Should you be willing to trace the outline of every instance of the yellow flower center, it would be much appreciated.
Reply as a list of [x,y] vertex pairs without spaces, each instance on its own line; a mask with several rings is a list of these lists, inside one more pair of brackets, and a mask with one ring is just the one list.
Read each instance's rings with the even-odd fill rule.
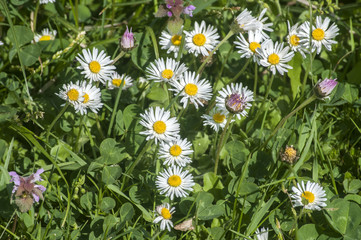
[[51,40],[51,36],[49,35],[45,35],[43,36],[38,40],[41,41],[47,41]]
[[278,55],[274,53],[270,54],[268,58],[268,62],[273,65],[275,65],[279,63],[280,59]]
[[318,28],[314,30],[313,29],[312,35],[313,39],[317,40],[318,41],[323,40],[324,38],[325,33],[324,32],[322,29]]
[[201,33],[194,35],[193,38],[193,43],[198,46],[202,46],[204,45],[206,41],[206,37]]
[[223,123],[226,117],[226,116],[220,113],[217,113],[213,115],[213,120],[217,123]]
[[292,159],[296,157],[296,155],[297,151],[292,147],[287,147],[285,150],[285,154],[286,154],[288,158]]
[[169,220],[167,219],[171,219],[172,216],[170,212],[167,208],[162,208],[161,213],[161,214],[163,218]]
[[191,96],[193,96],[197,94],[198,90],[198,89],[197,85],[190,83],[188,83],[185,87],[184,92],[185,90],[185,93]]
[[165,78],[169,80],[171,77],[172,79],[173,74],[174,74],[172,70],[170,69],[166,69],[162,72],[161,76],[164,78]]
[[166,124],[162,121],[156,121],[153,125],[153,129],[156,133],[161,134],[163,134],[166,130]]
[[293,35],[290,37],[290,41],[291,45],[296,46],[300,45],[299,44],[299,40],[300,40],[298,36],[297,35]]
[[256,42],[252,42],[249,44],[249,48],[254,54],[256,51],[256,49],[261,47],[262,46],[258,43]]
[[173,175],[169,177],[168,180],[168,184],[173,187],[178,187],[181,183],[182,182],[180,177],[177,175]]
[[86,94],[82,97],[84,97],[84,101],[83,102],[84,104],[88,102],[89,102],[89,96],[90,95]]
[[92,73],[97,73],[101,70],[101,66],[97,61],[93,61],[89,63],[89,68]]
[[[120,79],[113,79],[112,82],[113,85],[119,87],[122,83],[123,81]],[[123,84],[124,86],[125,82],[125,80]]]
[[169,151],[171,155],[175,157],[179,156],[182,152],[182,148],[178,145],[177,146],[176,144],[172,146]]
[[69,100],[74,101],[78,100],[79,96],[79,92],[75,89],[70,89],[67,93],[67,95],[69,99]]
[[309,203],[313,203],[315,199],[315,197],[313,193],[308,191],[306,191],[302,193],[302,198],[306,199],[308,202]]
[[173,45],[178,46],[182,43],[181,42],[182,36],[180,35],[174,35],[173,37],[172,35],[171,41]]

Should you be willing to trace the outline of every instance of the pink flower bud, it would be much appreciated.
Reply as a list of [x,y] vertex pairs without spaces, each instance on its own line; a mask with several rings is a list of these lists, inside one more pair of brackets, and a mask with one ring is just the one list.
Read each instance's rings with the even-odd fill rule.
[[129,32],[128,25],[127,28],[123,35],[121,39],[121,48],[126,51],[131,49],[134,48],[135,42],[134,35],[131,28]]
[[317,96],[318,97],[323,99],[324,98],[329,98],[329,96],[335,87],[336,87],[337,83],[336,79],[327,79],[327,78],[322,81],[319,81],[316,85],[314,89]]

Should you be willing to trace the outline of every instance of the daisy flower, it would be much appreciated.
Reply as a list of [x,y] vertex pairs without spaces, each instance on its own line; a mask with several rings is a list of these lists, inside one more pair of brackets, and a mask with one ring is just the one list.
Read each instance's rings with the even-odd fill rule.
[[[217,131],[221,128],[224,128],[226,124],[227,120],[226,118],[227,112],[223,110],[218,110],[217,108],[213,108],[210,112],[208,116],[208,114],[203,114],[201,117],[206,120],[204,120],[204,124],[205,126],[207,125],[212,126],[210,127],[216,131]],[[235,121],[232,118],[231,122]]]
[[241,58],[248,58],[253,57],[253,61],[259,63],[259,56],[257,52],[256,53],[256,49],[261,47],[261,42],[262,44],[263,38],[261,32],[257,31],[253,32],[254,31],[249,31],[248,34],[248,41],[244,38],[242,34],[241,34],[236,38],[240,41],[235,41],[236,48],[240,50],[237,52],[241,54]]
[[225,112],[227,111],[236,115],[239,120],[242,116],[245,117],[247,116],[247,109],[250,109],[251,105],[250,101],[253,101],[253,92],[242,86],[242,83],[237,83],[235,84],[231,83],[231,85],[228,85],[219,91],[220,96],[217,96],[216,101],[216,105],[220,110]]
[[183,26],[182,26],[179,32],[175,34],[173,34],[168,30],[166,31],[162,31],[161,35],[160,40],[161,49],[163,49],[167,50],[167,54],[171,53],[172,52],[174,53],[174,57],[177,58],[181,42],[182,38],[182,32]]
[[288,69],[292,69],[292,67],[287,64],[293,57],[294,56],[294,52],[292,51],[288,51],[290,50],[289,46],[284,47],[284,45],[282,42],[281,44],[277,42],[274,44],[272,40],[270,40],[262,44],[261,48],[257,48],[257,53],[260,54],[260,64],[264,66],[265,67],[269,67],[271,71],[274,75],[276,74],[276,70],[282,75],[286,72],[288,72]]
[[98,48],[93,48],[92,52],[88,49],[83,49],[83,55],[79,54],[76,58],[79,62],[82,65],[77,68],[84,70],[80,73],[85,74],[85,78],[89,79],[91,81],[95,81],[95,82],[99,81],[104,84],[110,77],[110,75],[114,72],[115,66],[111,64],[113,63],[109,56],[107,56],[103,50],[98,54]]
[[169,203],[165,203],[156,207],[156,212],[158,216],[157,216],[153,222],[153,223],[157,223],[161,222],[160,225],[160,230],[162,231],[166,229],[167,227],[168,231],[171,231],[171,227],[173,227],[173,224],[171,220],[172,216],[172,215],[175,211],[175,207],[173,207],[171,208]]
[[241,31],[252,31],[256,30],[259,26],[259,24],[257,24],[257,19],[252,16],[251,14],[252,12],[247,9],[245,9],[236,17],[235,22],[237,23],[238,27]]
[[217,32],[216,28],[210,25],[207,27],[205,22],[203,20],[200,25],[196,22],[195,21],[195,26],[193,31],[190,32],[184,31],[186,38],[185,40],[186,42],[185,46],[188,51],[188,52],[193,53],[196,57],[200,54],[204,56],[208,56],[209,54],[215,47],[219,42],[218,40],[220,37]]
[[121,77],[118,73],[114,72],[113,74],[112,72],[110,79],[108,79],[108,88],[110,89],[119,88],[121,84],[122,86],[123,84],[122,89],[127,89],[133,85],[133,79],[125,74],[122,74]]
[[291,194],[292,202],[293,202],[295,207],[300,206],[304,206],[305,209],[316,210],[321,210],[321,207],[325,207],[326,206],[325,201],[328,200],[324,197],[326,196],[325,192],[321,186],[317,183],[313,183],[309,181],[307,182],[305,187],[303,180],[300,185],[298,182],[297,187],[293,186],[292,190],[295,194]]
[[44,4],[53,3],[57,1],[55,0],[40,0],[40,4]]
[[76,84],[72,83],[66,84],[63,85],[62,88],[59,93],[56,93],[56,95],[63,99],[67,101],[74,106],[84,101],[84,99],[83,94],[84,96],[83,90],[78,81]]
[[92,112],[97,113],[99,109],[101,109],[103,105],[101,102],[101,93],[100,89],[84,81],[84,82],[80,83],[81,88],[83,93],[82,96],[83,100],[74,105],[76,112],[80,112],[81,115],[87,114],[87,109],[91,110]]
[[336,44],[338,41],[333,40],[338,34],[339,29],[335,23],[329,26],[330,20],[327,16],[323,22],[321,16],[316,16],[316,27],[312,26],[312,35],[310,38],[310,23],[306,22],[300,26],[300,42],[304,47],[308,48],[311,40],[311,51],[314,52],[317,48],[317,54],[321,53],[322,48],[322,44],[330,52],[332,44]]
[[153,80],[156,82],[170,82],[176,80],[183,72],[187,71],[187,67],[183,63],[181,64],[175,60],[167,57],[166,61],[162,58],[155,60],[155,63],[151,63],[146,69],[147,79],[149,80]]
[[194,184],[193,177],[187,170],[183,171],[182,172],[182,168],[177,166],[173,166],[162,172],[157,176],[156,183],[158,190],[160,190],[160,194],[164,194],[172,200],[176,197],[185,197],[189,195],[189,194],[186,190],[190,191],[194,190],[193,189]]
[[260,32],[263,39],[267,39],[270,37],[264,31],[273,32],[273,29],[269,27],[273,25],[272,21],[271,23],[265,23],[265,21],[269,18],[267,17],[263,17],[267,10],[268,9],[264,8],[256,20],[257,28],[258,31]]
[[183,167],[187,164],[191,162],[191,158],[189,156],[194,152],[191,148],[191,144],[187,139],[183,139],[177,138],[177,139],[167,142],[162,142],[160,146],[159,154],[159,158],[164,159],[164,165],[168,165],[172,166],[172,165],[176,164]]
[[289,45],[294,52],[299,52],[302,56],[304,58],[306,57],[305,53],[307,52],[305,47],[300,44],[299,27],[299,23],[297,23],[291,27],[289,21],[287,21],[288,26],[288,30],[289,32],[287,36],[287,40]]
[[180,127],[175,117],[170,118],[170,111],[164,111],[164,109],[157,106],[157,107],[146,110],[144,114],[139,114],[143,118],[139,123],[148,129],[147,130],[139,133],[147,136],[146,140],[155,139],[155,142],[160,141],[168,141],[174,139],[179,135]]
[[199,80],[199,76],[194,72],[185,72],[181,78],[177,81],[171,82],[175,89],[171,89],[177,95],[180,91],[182,96],[183,96],[180,102],[183,103],[183,108],[185,108],[189,101],[198,109],[198,105],[203,106],[203,101],[207,101],[211,99],[212,93],[212,88],[208,80],[205,79]]
[[54,40],[57,33],[57,31],[55,30],[49,30],[48,28],[44,28],[46,29],[43,29],[41,34],[35,34],[34,38],[35,42],[43,41],[47,41]]
[[268,240],[268,227],[267,229],[263,227],[262,226],[261,230],[257,229],[255,233],[256,235],[256,240]]

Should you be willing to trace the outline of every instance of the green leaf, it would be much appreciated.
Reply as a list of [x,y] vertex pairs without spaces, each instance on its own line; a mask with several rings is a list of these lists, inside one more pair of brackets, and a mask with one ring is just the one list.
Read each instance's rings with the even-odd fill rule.
[[20,6],[23,5],[29,1],[30,0],[11,0],[11,3],[16,6]]
[[143,111],[139,106],[135,104],[131,104],[126,107],[123,112],[123,116],[124,126],[126,130],[129,129],[129,128],[133,121],[137,121],[136,120],[140,113],[144,112]]
[[167,94],[163,88],[161,87],[152,87],[151,91],[147,94],[147,98],[151,99],[149,100],[159,101],[163,102],[168,100],[167,95]]
[[328,211],[327,212],[326,217],[330,225],[337,231],[342,234],[351,233],[361,222],[361,208],[356,203],[352,202],[342,199],[336,199],[330,203],[327,207]]
[[114,140],[116,139],[108,138],[104,140],[103,141],[100,146],[100,153],[102,157],[96,161],[99,162],[110,165],[111,164],[115,164],[121,162],[127,155],[126,153],[122,153],[124,149],[125,148],[120,148],[116,146],[117,144],[118,143]]
[[258,203],[261,204],[258,206],[262,206],[252,217],[251,222],[248,226],[247,230],[245,235],[249,235],[256,230],[258,225],[261,221],[264,216],[268,211],[271,206],[276,199],[276,196],[273,196],[273,197],[266,202],[267,203],[262,202]]
[[305,224],[307,225],[303,225],[297,232],[297,239],[308,240],[316,240],[319,235],[316,229],[316,225],[314,224]]
[[361,77],[360,79],[361,73],[361,61],[358,61],[353,67],[351,71],[347,73],[347,75],[348,83],[357,84],[357,85],[361,83]]
[[[18,42],[19,46],[26,44],[32,41],[34,37],[34,35],[30,28],[24,27],[26,26],[20,26],[16,25],[12,28],[8,29],[7,35],[9,38],[11,43],[12,43],[15,45],[16,40]],[[15,33],[15,37],[13,34],[13,29]]]
[[120,166],[116,165],[112,165],[114,166],[106,166],[103,168],[102,175],[102,182],[106,184],[113,184],[121,175],[121,170]]
[[205,9],[209,6],[210,6],[215,2],[217,1],[215,0],[195,0],[191,3],[197,8],[193,11],[193,14],[195,14],[203,10],[204,9]]
[[203,176],[204,188],[203,186],[204,191],[208,191],[212,189],[223,189],[224,187],[222,183],[220,178],[215,174],[212,172],[207,172],[209,173],[205,173]]
[[91,210],[94,205],[95,207],[95,196],[93,192],[86,192],[85,194],[81,196],[80,200],[80,204],[84,209]]
[[219,201],[216,206],[212,204],[214,198],[212,194],[204,192],[200,192],[197,194],[199,194],[197,198],[197,209],[198,213],[197,215],[200,220],[208,220],[219,217],[225,214],[224,201]]
[[120,207],[120,212],[119,212],[121,220],[122,221],[124,222],[127,221],[131,220],[134,215],[134,209],[131,203],[127,202],[128,203],[123,204],[121,208]]
[[359,190],[361,187],[361,180],[357,179],[354,179],[350,181],[351,180],[345,179],[343,182],[344,187],[347,193],[355,193],[355,194],[359,192]]
[[16,113],[18,111],[14,108],[12,108],[8,106],[3,105],[1,106],[0,107],[0,123],[6,121],[10,121]]
[[105,217],[103,225],[103,232],[109,231],[111,228],[118,224],[119,224],[119,218],[117,218],[111,214],[109,214],[109,215]]
[[293,99],[295,99],[298,92],[299,87],[302,85],[300,80],[302,68],[301,66],[303,61],[302,55],[300,53],[296,53],[294,57],[292,59],[288,64],[293,67],[293,69],[289,69],[287,73],[290,79],[292,93]]
[[358,92],[359,92],[356,86],[346,83],[345,82],[345,86],[343,96],[342,98],[348,102],[351,103],[357,100],[358,98]]
[[230,141],[232,142],[228,142],[225,147],[227,151],[230,155],[232,163],[235,169],[239,164],[240,164],[244,162],[249,154],[249,152],[248,150],[242,142],[238,141]]
[[114,199],[110,197],[104,197],[101,202],[100,209],[101,211],[105,212],[109,212],[109,210],[113,209],[116,205],[116,203]]
[[210,144],[210,141],[208,135],[204,134],[205,133],[198,132],[195,138],[195,140],[193,140],[194,154],[196,156],[200,156],[206,152]]
[[22,61],[22,63],[26,66],[30,66],[35,63],[38,59],[41,53],[41,50],[39,46],[35,44],[32,44],[20,49],[20,57]]

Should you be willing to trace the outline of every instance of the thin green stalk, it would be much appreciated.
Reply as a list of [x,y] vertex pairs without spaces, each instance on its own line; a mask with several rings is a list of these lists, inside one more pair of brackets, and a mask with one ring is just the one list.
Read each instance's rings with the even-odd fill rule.
[[114,65],[118,60],[124,56],[126,52],[122,50],[118,55],[113,61],[111,64]]
[[196,75],[199,75],[203,70],[206,64],[210,59],[213,55],[216,50],[232,36],[233,36],[234,33],[231,29],[222,41],[218,43],[218,45],[210,52],[208,56],[202,64],[197,71]]
[[153,45],[156,59],[160,58],[159,57],[158,43],[157,42],[153,29],[148,26],[146,26],[146,29],[150,35]]
[[189,101],[187,105],[184,109],[183,107],[182,109],[178,115],[177,117],[177,121],[186,113],[188,109],[190,104],[189,105]]
[[216,153],[215,160],[214,174],[217,174],[219,162],[220,156],[220,152],[223,146],[223,144],[228,127],[234,115],[235,114],[230,113],[227,119],[227,121],[222,133],[220,137]]
[[127,181],[127,176],[131,175],[134,169],[138,164],[142,158],[144,154],[153,143],[153,140],[148,140],[145,145],[144,142],[141,147],[139,148],[141,148],[140,152],[137,157],[135,161],[134,161],[126,172],[123,178],[122,186],[121,186],[120,190],[121,192],[124,188]]
[[253,94],[255,100],[257,92],[258,74],[258,65],[259,64],[255,63],[255,74],[254,81]]
[[271,134],[268,138],[261,146],[259,149],[261,149],[266,146],[268,142],[277,132],[283,125],[287,120],[300,110],[312,102],[316,99],[318,98],[313,94],[310,98],[306,99],[304,102],[282,119],[281,120]]
[[182,32],[181,39],[181,43],[179,47],[177,58],[177,62],[179,62],[182,56],[183,48],[184,50],[185,40],[185,34],[186,33]]
[[49,126],[47,130],[46,137],[46,141],[47,143],[49,138],[50,132],[55,124],[64,113],[70,104],[68,101],[63,108],[55,118]]
[[37,1],[36,7],[34,12],[33,25],[33,32],[37,32],[36,31],[37,17],[40,4],[40,1]]
[[121,96],[122,88],[124,84],[124,80],[123,80],[120,85],[118,91],[115,103],[113,109],[111,117],[111,119],[108,129],[107,136],[109,137],[111,133],[111,132],[114,122],[115,117],[117,113],[117,110],[119,102]]
[[238,79],[240,75],[244,72],[247,66],[249,65],[250,61],[251,58],[249,58],[246,62],[242,68],[232,79],[229,83],[234,82]]
[[78,150],[78,146],[80,137],[82,130],[84,115],[81,115],[81,117],[79,123],[79,131],[77,135],[77,138],[76,139],[74,149],[76,153]]
[[266,90],[265,96],[261,104],[260,108],[257,112],[255,117],[253,118],[251,123],[246,131],[246,133],[250,133],[249,132],[252,128],[258,119],[258,118],[262,112],[263,109],[267,99],[272,86],[272,85],[274,78],[274,76],[276,75],[272,74],[271,78]]
[[76,11],[76,8],[75,8],[73,3],[72,0],[69,0],[69,3],[71,7],[74,18],[75,23],[77,30],[79,27],[79,25],[77,15],[78,15]]

